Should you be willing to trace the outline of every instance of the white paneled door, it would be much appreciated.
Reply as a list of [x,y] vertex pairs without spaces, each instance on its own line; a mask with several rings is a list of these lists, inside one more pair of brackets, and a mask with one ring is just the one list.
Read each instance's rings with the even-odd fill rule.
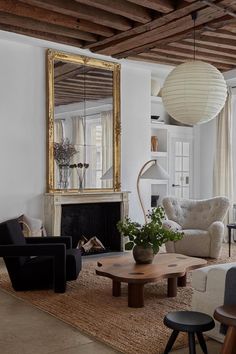
[[171,147],[170,152],[171,150],[170,159],[170,189],[171,195],[179,198],[183,198],[188,199],[192,197],[192,184],[193,186],[192,179],[192,139],[184,137],[171,137],[170,140]]

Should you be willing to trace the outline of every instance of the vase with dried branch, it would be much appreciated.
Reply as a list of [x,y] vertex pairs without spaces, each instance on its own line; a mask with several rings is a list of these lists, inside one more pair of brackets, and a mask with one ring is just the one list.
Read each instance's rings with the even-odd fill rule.
[[80,163],[76,164],[71,164],[70,167],[71,169],[76,168],[76,169],[78,176],[78,189],[83,189],[84,180],[86,171],[88,169],[89,165],[88,163]]

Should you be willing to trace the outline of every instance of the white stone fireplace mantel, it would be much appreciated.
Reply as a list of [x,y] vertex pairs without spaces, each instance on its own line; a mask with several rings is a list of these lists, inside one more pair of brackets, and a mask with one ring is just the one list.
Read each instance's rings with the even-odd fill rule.
[[121,208],[121,219],[124,219],[128,214],[128,198],[129,192],[80,192],[75,193],[69,192],[56,192],[52,193],[45,193],[44,215],[45,225],[48,235],[57,236],[61,236],[61,219],[62,205],[71,204],[103,203],[120,202]]

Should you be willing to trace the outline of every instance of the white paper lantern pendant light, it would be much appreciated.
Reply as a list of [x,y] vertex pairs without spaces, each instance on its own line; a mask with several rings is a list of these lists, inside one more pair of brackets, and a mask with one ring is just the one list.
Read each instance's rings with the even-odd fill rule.
[[194,21],[194,59],[179,65],[169,74],[165,81],[162,91],[162,98],[164,106],[169,115],[179,122],[190,125],[200,124],[208,121],[216,117],[224,106],[227,96],[227,85],[221,72],[217,68],[212,65],[199,60],[195,60],[195,27],[196,13],[192,13],[192,17]]

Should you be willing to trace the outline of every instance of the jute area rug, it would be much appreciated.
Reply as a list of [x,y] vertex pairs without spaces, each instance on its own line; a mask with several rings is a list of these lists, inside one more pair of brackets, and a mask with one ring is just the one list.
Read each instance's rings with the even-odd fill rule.
[[[165,280],[161,281],[155,284],[150,284],[145,286],[145,307],[139,309],[127,308],[127,285],[123,283],[122,290],[122,296],[118,298],[111,297],[111,280],[106,278],[95,275],[94,269],[96,265],[96,260],[84,262],[82,271],[77,281],[69,282],[66,293],[62,294],[55,294],[52,290],[20,292],[15,292],[12,288],[7,273],[4,268],[1,269],[0,280],[0,287],[4,290],[69,324],[86,334],[90,335],[123,353],[132,354],[162,354],[171,331],[163,325],[163,318],[168,312],[178,310],[189,309],[191,304],[192,290],[190,281],[191,273],[189,276],[187,288],[178,288],[178,294],[176,298],[166,298],[166,292],[167,288]],[[216,261],[210,261],[210,263],[226,263],[236,261],[236,250],[234,246],[233,252],[235,257],[228,258],[228,245],[224,245],[223,252],[221,258]],[[185,335],[179,335],[175,348],[184,347],[188,344]]]

